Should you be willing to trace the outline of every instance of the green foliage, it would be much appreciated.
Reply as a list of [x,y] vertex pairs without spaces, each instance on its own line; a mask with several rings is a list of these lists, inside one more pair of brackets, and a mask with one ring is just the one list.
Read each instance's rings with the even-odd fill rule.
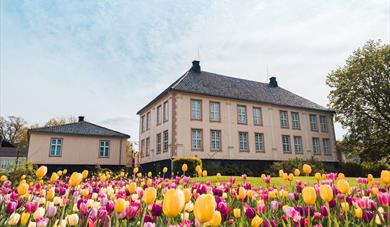
[[390,45],[372,41],[368,41],[363,47],[358,49],[347,59],[346,64],[338,69],[331,72],[328,76],[326,82],[330,86],[331,90],[329,97],[330,101],[330,108],[336,111],[336,121],[340,122],[348,131],[345,137],[346,150],[359,155],[362,161],[380,161],[387,164],[390,160]]
[[22,176],[24,175],[26,176],[26,180],[29,181],[34,180],[36,168],[31,163],[27,162],[25,163],[19,164],[16,168],[13,166],[8,166],[6,170],[1,173],[5,175],[6,175],[10,181],[14,184],[18,184]]
[[200,158],[194,157],[184,157],[180,158],[177,158],[173,160],[172,161],[173,175],[181,175],[183,174],[182,169],[182,165],[187,163],[188,169],[186,173],[187,176],[196,176],[197,173],[196,173],[195,169],[197,165],[200,165],[201,169],[202,167],[202,161]]
[[339,164],[339,168],[340,172],[343,172],[346,176],[357,177],[359,176],[364,177],[368,175],[368,174],[372,174],[375,177],[379,177],[382,170],[390,168],[390,166],[385,164],[378,163],[372,162],[363,162],[362,164],[350,162],[346,162],[348,163],[341,163]]
[[303,174],[302,168],[304,164],[309,164],[312,168],[312,175],[317,172],[323,173],[326,172],[338,172],[335,167],[330,164],[326,164],[323,162],[318,161],[314,159],[305,160],[305,159],[296,158],[294,159],[290,159],[285,161],[275,162],[271,165],[270,169],[271,175],[275,176],[279,176],[279,170],[283,169],[282,170],[287,173],[293,173],[295,169],[299,169]]

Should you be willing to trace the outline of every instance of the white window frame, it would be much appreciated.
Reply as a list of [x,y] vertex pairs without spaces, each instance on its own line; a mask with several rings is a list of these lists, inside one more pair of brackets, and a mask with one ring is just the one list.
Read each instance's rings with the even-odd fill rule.
[[240,124],[247,124],[247,115],[246,106],[244,105],[237,105],[237,123]]
[[168,130],[165,130],[163,133],[163,153],[168,152],[169,146],[169,135]]
[[249,143],[248,132],[239,132],[239,151],[242,152],[248,152],[249,150]]
[[320,122],[320,126],[321,132],[328,132],[327,117],[323,115],[320,115],[319,118]]
[[[304,153],[303,152],[302,137],[303,136],[295,136],[293,137],[294,139],[294,147],[295,153],[300,154]],[[296,142],[299,141],[298,143]]]
[[286,153],[291,153],[291,140],[290,135],[282,135],[282,144],[283,152]]
[[191,99],[191,120],[202,120],[202,100],[195,99]]
[[283,128],[289,128],[288,115],[288,111],[282,110],[279,111],[280,115],[280,127]]
[[221,130],[211,130],[210,133],[210,142],[211,150],[214,151],[220,151],[221,149]]
[[313,137],[312,140],[313,150],[313,154],[316,155],[321,155],[321,150],[320,139],[317,137]]
[[160,104],[157,108],[156,113],[157,111],[156,115],[157,125],[160,125],[162,122],[162,115],[161,111],[162,107]]
[[161,133],[158,133],[156,136],[156,154],[160,154],[162,150],[162,137]]
[[330,139],[328,138],[323,138],[323,147],[324,155],[331,155],[330,144]]
[[147,137],[145,140],[145,155],[146,157],[150,156],[150,137]]
[[209,104],[210,114],[209,112],[210,116],[210,121],[213,122],[220,122],[220,104],[219,102],[211,101]]
[[310,114],[309,117],[310,121],[310,125],[311,131],[318,131],[318,127],[317,116],[316,114]]
[[141,149],[140,147],[141,158],[145,156],[144,152],[145,150],[145,139],[142,139],[141,142]]
[[[51,138],[50,143],[50,147],[49,156],[52,157],[61,157],[62,155],[62,151],[63,139],[61,138]],[[53,145],[54,147],[54,153],[52,153]],[[54,142],[56,143],[53,143]]]
[[254,125],[261,125],[263,124],[262,119],[262,111],[261,107],[253,107],[252,111],[253,115],[253,121]]
[[163,122],[165,122],[169,120],[169,102],[167,101],[166,100],[163,104]]
[[147,112],[146,117],[146,130],[149,130],[151,126],[151,112],[149,112],[151,111]]
[[255,151],[258,152],[263,152],[265,151],[264,140],[264,133],[257,133],[256,131],[255,136]]
[[141,118],[141,132],[144,132],[145,130],[145,115],[142,115]]
[[202,150],[203,148],[203,134],[202,129],[191,129],[191,146],[192,150]]
[[[110,146],[110,141],[108,140],[100,140],[99,143],[99,158],[109,158]],[[103,147],[103,152],[102,150]]]
[[292,130],[293,129],[300,129],[300,121],[299,112],[291,112]]
[[1,169],[5,170],[6,169],[7,169],[8,164],[8,160],[1,160]]

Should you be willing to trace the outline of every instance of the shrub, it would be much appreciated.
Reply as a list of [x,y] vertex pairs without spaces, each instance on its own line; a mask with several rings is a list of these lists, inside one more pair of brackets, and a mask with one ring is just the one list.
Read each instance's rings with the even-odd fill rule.
[[173,160],[172,161],[172,166],[173,170],[172,171],[172,175],[181,175],[183,174],[182,169],[182,165],[187,163],[188,169],[186,173],[187,176],[194,176],[197,174],[195,170],[196,166],[199,165],[200,165],[202,169],[202,161],[200,158],[194,157],[184,157],[180,158],[177,158]]
[[27,162],[26,162],[19,164],[15,169],[14,166],[7,167],[7,168],[2,174],[6,175],[11,182],[17,184],[20,180],[23,175],[27,176],[26,177],[26,180],[32,180],[35,175],[35,170],[38,168],[34,168],[34,167],[31,163]]
[[318,161],[314,159],[307,159],[309,160],[298,158],[293,158],[295,159],[290,159],[285,161],[275,162],[271,165],[270,170],[271,174],[274,176],[279,176],[279,170],[283,169],[282,170],[287,173],[293,173],[296,168],[298,168],[302,171],[302,166],[305,164],[309,164],[312,168],[312,174],[318,172],[322,173],[327,172],[338,172],[336,167],[330,164],[326,164],[323,162]]

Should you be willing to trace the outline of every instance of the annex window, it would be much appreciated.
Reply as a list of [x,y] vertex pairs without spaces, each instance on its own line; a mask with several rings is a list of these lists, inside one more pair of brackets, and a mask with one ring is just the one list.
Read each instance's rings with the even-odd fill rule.
[[214,151],[220,151],[221,149],[221,131],[219,130],[211,130],[210,136],[211,142],[211,150]]
[[324,138],[323,141],[323,147],[324,153],[325,155],[329,155],[331,154],[330,149],[330,140],[328,138]]
[[248,142],[248,133],[246,132],[239,132],[239,150],[242,151],[249,151]]
[[321,116],[319,117],[320,121],[320,126],[321,132],[326,132],[328,131],[327,124],[327,120],[326,116]]
[[295,129],[300,129],[300,124],[299,113],[297,112],[291,112],[292,128]]
[[302,143],[302,137],[300,136],[294,136],[294,145],[295,153],[300,154],[304,153],[303,152]]
[[162,122],[162,115],[161,111],[162,109],[161,105],[157,107],[156,119],[157,125],[160,125]]
[[242,105],[237,105],[237,122],[240,124],[247,124],[247,119],[246,106]]
[[210,111],[210,121],[217,122],[221,121],[220,120],[220,103],[218,102],[210,102],[210,107],[209,105]]
[[255,133],[255,148],[256,152],[263,152],[265,151],[264,146],[264,134],[262,133]]
[[253,119],[254,125],[260,125],[264,124],[262,122],[262,112],[261,108],[257,107],[253,107]]
[[310,114],[309,119],[310,117],[310,126],[312,131],[318,131],[317,119],[317,115],[313,114]]
[[147,137],[146,140],[145,150],[146,156],[150,156],[150,137]]
[[7,167],[7,165],[8,161],[6,160],[1,160],[1,169],[5,170]]
[[282,135],[282,142],[283,152],[286,153],[291,153],[291,149],[290,136],[288,135]]
[[140,148],[141,157],[144,157],[145,144],[145,140],[143,140],[145,139],[141,140],[141,150]]
[[148,112],[146,115],[146,130],[149,130],[151,125],[151,112]]
[[320,139],[316,137],[314,137],[312,138],[313,148],[313,154],[316,155],[320,155],[321,153],[320,143]]
[[62,139],[57,138],[53,138],[52,140],[51,138],[50,154],[50,156],[61,156],[62,154]]
[[194,120],[201,120],[202,118],[202,101],[200,100],[191,100],[191,119]]
[[168,130],[165,130],[163,133],[163,152],[168,152]]
[[191,132],[191,139],[192,149],[197,150],[198,150],[202,149],[203,145],[202,136],[202,130],[200,129],[192,129]]
[[286,128],[290,127],[288,125],[288,112],[286,111],[280,111],[280,122],[281,128]]
[[108,158],[109,156],[109,150],[110,142],[107,140],[101,140],[100,143],[100,148],[99,157],[104,158]]
[[164,101],[163,108],[163,120],[164,122],[168,121],[169,117],[169,104],[167,100],[165,103]]
[[161,148],[162,142],[161,133],[158,133],[156,136],[156,153],[159,154],[161,153]]

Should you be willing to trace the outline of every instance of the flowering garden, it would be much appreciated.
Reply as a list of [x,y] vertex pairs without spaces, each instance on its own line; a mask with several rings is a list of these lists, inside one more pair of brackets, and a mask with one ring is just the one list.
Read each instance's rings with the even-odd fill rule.
[[[33,176],[22,176],[18,182],[11,182],[5,175],[1,176],[0,211],[0,226],[150,226],[390,226],[389,216],[390,208],[390,171],[383,170],[378,180],[371,175],[355,179],[347,178],[341,173],[313,173],[311,166],[306,164],[289,174],[280,169],[278,178],[263,174],[251,181],[244,175],[237,177],[228,177],[217,174],[211,178],[207,176],[207,171],[196,165],[197,178],[187,177],[188,165],[182,164],[182,175],[171,179],[164,178],[167,168],[162,169],[162,176],[152,176],[151,172],[144,176],[134,167],[132,175],[124,172],[113,173],[108,171],[90,176],[88,171],[68,173],[64,170],[48,174],[45,165],[38,168]],[[307,177],[298,177],[303,174]]]

